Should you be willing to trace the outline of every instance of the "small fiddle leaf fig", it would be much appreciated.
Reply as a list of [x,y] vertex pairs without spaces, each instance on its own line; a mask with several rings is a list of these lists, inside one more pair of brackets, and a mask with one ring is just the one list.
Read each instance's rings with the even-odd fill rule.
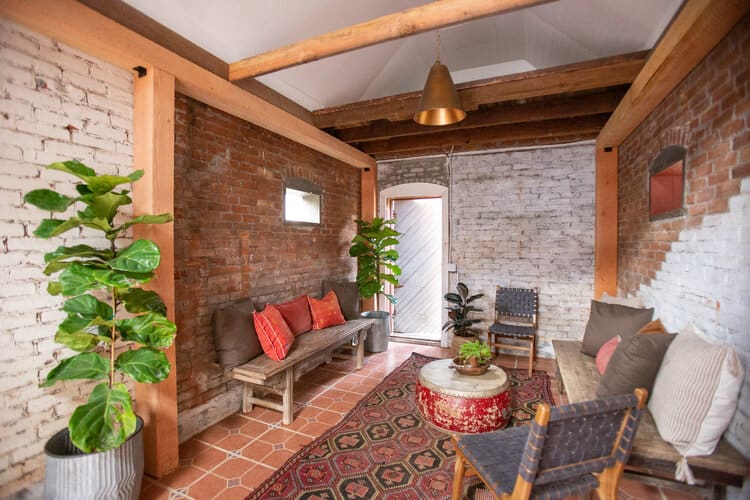
[[367,298],[382,295],[387,298],[390,302],[395,303],[395,296],[385,293],[385,282],[398,286],[398,277],[401,273],[399,266],[395,264],[399,257],[398,252],[391,247],[397,244],[400,233],[391,227],[395,220],[385,220],[376,217],[370,222],[359,219],[356,222],[358,226],[358,233],[352,240],[352,245],[349,250],[349,255],[358,259],[357,283],[362,297]]
[[85,352],[63,360],[54,368],[49,373],[45,381],[41,385],[41,387],[48,387],[61,380],[90,379],[96,380],[106,378],[109,374],[109,366],[106,360],[101,356],[92,352]]
[[63,212],[67,210],[69,206],[75,202],[76,198],[69,197],[48,189],[40,189],[31,191],[24,196],[24,201],[41,209],[56,212]]
[[176,326],[164,316],[151,312],[131,318],[123,319],[116,322],[118,331],[124,340],[133,341],[145,346],[155,348],[166,348],[170,346],[174,338],[176,330]]
[[126,387],[120,383],[114,385],[111,389],[107,384],[103,383],[96,386],[92,392],[86,404],[79,407],[73,412],[68,425],[71,439],[81,450],[87,453],[111,449],[120,445],[136,430],[136,418],[132,408],[132,401]]
[[115,368],[125,373],[138,382],[143,383],[155,383],[166,379],[170,371],[170,364],[164,352],[159,350],[145,347],[137,349],[126,351],[119,355],[115,362]]
[[143,239],[135,242],[118,253],[118,256],[111,260],[107,263],[112,269],[137,273],[147,273],[152,271],[157,268],[160,262],[160,252],[158,246],[151,241]]

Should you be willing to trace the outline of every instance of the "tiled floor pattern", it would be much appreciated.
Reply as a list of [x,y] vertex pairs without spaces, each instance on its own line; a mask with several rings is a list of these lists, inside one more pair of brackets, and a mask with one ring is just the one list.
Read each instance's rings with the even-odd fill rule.
[[[158,480],[144,477],[140,499],[243,499],[298,450],[341,420],[356,403],[414,351],[436,357],[449,357],[449,351],[435,347],[392,342],[386,352],[368,355],[364,369],[355,372],[353,360],[338,360],[314,369],[295,384],[295,420],[290,426],[282,426],[281,413],[256,407],[248,414],[234,414],[180,445],[180,466],[178,470]],[[647,485],[633,481],[623,481],[621,496],[623,500],[640,499],[680,499],[697,498],[685,493]],[[508,356],[501,359],[500,364],[507,367],[526,367],[524,359]],[[554,361],[542,359],[537,362],[535,368],[544,370],[554,377]]]

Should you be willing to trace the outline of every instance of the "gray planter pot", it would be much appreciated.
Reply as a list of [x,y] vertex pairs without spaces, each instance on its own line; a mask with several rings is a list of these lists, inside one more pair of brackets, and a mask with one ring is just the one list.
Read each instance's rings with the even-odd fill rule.
[[69,437],[69,430],[65,428],[53,436],[45,445],[46,464],[45,477],[45,500],[67,500],[100,499],[135,500],[139,497],[144,465],[143,444],[143,420],[137,416],[136,432],[122,445],[110,451],[98,453],[84,453],[72,444]]
[[387,350],[389,340],[391,331],[390,318],[390,313],[385,311],[367,311],[361,313],[361,317],[375,320],[365,341],[365,349],[369,352],[382,352]]

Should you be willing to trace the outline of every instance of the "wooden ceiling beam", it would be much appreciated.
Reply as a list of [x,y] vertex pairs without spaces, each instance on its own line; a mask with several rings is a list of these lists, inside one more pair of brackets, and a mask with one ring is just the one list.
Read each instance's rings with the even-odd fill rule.
[[601,147],[617,147],[631,134],[656,107],[729,32],[750,10],[750,3],[746,0],[687,0],[682,7],[653,50],[648,60],[597,139],[597,145]]
[[606,122],[609,114],[603,114],[576,118],[504,125],[467,130],[461,130],[445,132],[437,132],[429,135],[425,135],[390,139],[365,143],[361,144],[361,150],[371,155],[380,155],[403,151],[412,151],[422,149],[447,149],[451,147],[470,147],[498,142],[504,142],[560,136],[566,136],[587,133],[597,133]]
[[378,154],[374,155],[378,161],[443,154],[488,151],[507,148],[536,147],[550,145],[567,144],[585,141],[594,140],[597,136],[598,132],[579,132],[572,134],[546,137],[514,140],[501,138],[481,143],[482,144],[462,145],[447,147],[430,147],[418,149],[387,153]]
[[123,68],[130,70],[138,66],[152,65],[174,76],[176,80],[176,90],[190,97],[353,166],[364,169],[374,165],[374,159],[295,116],[242,89],[228,81],[178,55],[74,0],[3,0],[0,4],[0,16],[26,26],[38,32]]
[[[558,94],[591,90],[632,83],[646,61],[647,51],[634,53],[511,75],[461,84],[456,87],[465,110],[477,109],[478,105]],[[412,119],[422,92],[413,92],[384,98],[347,104],[314,111],[314,124],[320,128],[344,128],[375,120],[399,121]]]
[[[228,80],[229,64],[129,5],[122,0],[79,0],[80,2],[122,25],[182,57],[223,78]],[[310,123],[313,121],[312,113],[307,109],[255,79],[246,79],[235,84],[278,107]]]
[[467,113],[466,119],[457,124],[438,128],[421,125],[411,120],[399,122],[381,122],[376,124],[339,130],[332,133],[347,143],[361,143],[398,137],[424,135],[455,130],[465,130],[491,126],[565,118],[610,113],[614,110],[626,91],[625,87],[617,87],[598,93],[556,97],[521,103],[505,103],[491,109]]
[[480,18],[520,9],[550,1],[551,0],[441,0],[384,16],[368,21],[340,29],[234,62],[229,65],[229,78],[233,81],[261,75],[391,40],[398,39]]

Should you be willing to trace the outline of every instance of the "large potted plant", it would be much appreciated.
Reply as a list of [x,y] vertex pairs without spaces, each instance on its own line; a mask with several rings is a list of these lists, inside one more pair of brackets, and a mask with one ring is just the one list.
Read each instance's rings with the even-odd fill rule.
[[453,331],[453,339],[451,344],[454,354],[458,353],[463,343],[476,340],[479,332],[471,326],[482,321],[480,319],[470,317],[471,313],[476,312],[480,312],[483,310],[471,304],[485,295],[482,293],[470,295],[468,287],[463,283],[459,282],[456,286],[457,293],[449,292],[444,295],[444,299],[450,304],[447,307],[449,320],[444,323],[442,329],[448,332]]
[[41,386],[48,387],[62,381],[83,379],[104,381],[94,387],[86,403],[76,408],[69,419],[68,426],[50,439],[45,445],[46,461],[45,494],[46,498],[138,498],[143,470],[143,421],[135,415],[130,394],[122,380],[127,376],[142,384],[163,381],[170,373],[170,365],[163,350],[172,344],[176,330],[175,324],[167,319],[165,304],[157,293],[140,287],[151,280],[160,262],[160,250],[154,242],[142,238],[120,248],[123,233],[135,224],[161,224],[172,220],[171,214],[145,215],[115,220],[120,207],[133,203],[126,189],[116,190],[118,186],[136,181],[144,174],[140,169],[127,176],[99,175],[92,169],[76,160],[49,164],[48,169],[65,172],[81,179],[76,185],[77,196],[68,196],[49,189],[34,190],[24,196],[26,202],[48,212],[63,213],[76,206],[83,208],[68,218],[44,218],[32,234],[46,240],[85,227],[100,232],[108,244],[102,248],[81,244],[62,246],[44,256],[46,275],[60,274],[47,287],[48,293],[65,297],[62,309],[68,316],[59,324],[55,337],[57,342],[78,353],[60,361],[48,374]]
[[396,220],[386,220],[376,217],[370,222],[360,219],[356,220],[358,227],[358,233],[352,240],[352,245],[349,251],[350,256],[358,258],[357,284],[362,298],[368,298],[375,297],[375,310],[363,312],[362,316],[376,320],[365,341],[365,348],[370,352],[381,352],[387,349],[390,332],[390,313],[379,309],[381,296],[392,303],[396,303],[396,298],[391,294],[385,292],[386,282],[398,287],[398,277],[401,273],[401,269],[396,263],[399,256],[393,246],[398,244],[397,237],[401,234],[391,227]]

